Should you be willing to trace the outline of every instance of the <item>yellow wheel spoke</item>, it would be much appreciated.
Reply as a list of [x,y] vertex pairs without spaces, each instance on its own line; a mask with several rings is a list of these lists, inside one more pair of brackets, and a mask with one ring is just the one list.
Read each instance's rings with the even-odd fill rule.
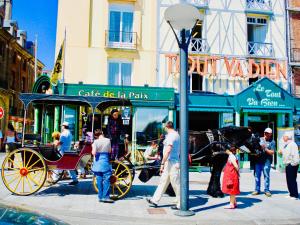
[[16,172],[8,174],[5,174],[5,177],[9,176],[13,176],[14,175],[19,174],[19,171]]
[[26,151],[22,151],[24,152],[24,156],[22,162],[23,162],[22,166],[23,165],[24,168],[26,164],[25,161],[26,163],[25,157],[26,159],[25,154]]
[[122,174],[127,171],[126,168],[122,171],[122,172],[115,176],[118,177]]
[[[15,162],[10,158],[7,159],[15,166]],[[22,168],[22,166],[23,165],[19,164],[19,168]],[[16,160],[16,162],[17,162],[17,161]]]
[[19,185],[22,178],[21,176],[14,190],[15,193],[16,191],[16,190]]
[[118,184],[117,182],[117,184],[127,187],[127,188],[131,186],[127,184],[128,183],[123,184],[119,182]]
[[119,191],[122,196],[124,193],[120,188],[118,185],[115,185]]
[[40,159],[39,158],[36,162],[29,167],[27,168],[30,169],[40,161],[42,160]]
[[38,186],[40,185],[33,179],[35,178],[32,178],[30,174],[28,174],[28,178],[34,183]]
[[24,184],[25,180],[23,176],[22,178],[22,191],[24,194]]
[[114,196],[115,194],[115,188],[113,184],[112,186],[112,192]]
[[28,184],[30,191],[30,192],[34,192],[32,190],[32,187],[27,177],[26,176],[26,180]]
[[6,184],[9,185],[13,182],[19,178],[17,177],[21,177],[20,176],[16,175],[16,177],[11,180]]
[[117,173],[118,169],[121,164],[119,163],[115,171],[115,175]]
[[28,170],[29,173],[32,172],[41,170],[45,170],[44,169],[42,166],[41,168],[37,168]]
[[33,152],[30,157],[28,162],[27,163],[25,167],[27,168],[32,158],[33,154]]

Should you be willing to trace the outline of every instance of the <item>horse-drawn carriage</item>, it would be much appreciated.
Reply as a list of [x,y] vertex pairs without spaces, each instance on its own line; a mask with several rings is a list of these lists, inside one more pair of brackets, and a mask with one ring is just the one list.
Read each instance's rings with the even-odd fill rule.
[[[49,173],[56,173],[61,178],[64,170],[75,170],[83,157],[91,155],[92,147],[89,141],[80,141],[77,150],[66,152],[61,157],[56,149],[51,145],[27,144],[24,141],[26,136],[25,131],[25,122],[27,110],[30,103],[38,104],[59,105],[69,104],[91,106],[92,116],[92,121],[94,121],[95,109],[102,111],[111,106],[126,105],[130,105],[130,100],[100,97],[84,96],[67,96],[36,94],[21,94],[20,99],[24,105],[24,121],[22,143],[22,147],[10,152],[6,157],[2,165],[2,179],[8,190],[17,195],[29,195],[34,193],[42,188]],[[234,145],[238,147],[244,145],[249,149],[251,153],[256,154],[260,152],[259,138],[255,137],[247,127],[231,127],[227,128],[222,128],[218,130],[201,132],[190,132],[189,137],[189,152],[193,161],[200,162],[208,162],[212,167],[212,174],[207,193],[215,197],[222,196],[220,185],[220,178],[222,169],[225,164],[227,157],[224,150],[230,145]],[[110,180],[112,197],[116,199],[124,197],[130,190],[135,173],[135,166],[125,156],[123,161],[112,161],[113,172]],[[93,182],[95,190],[97,191],[96,179],[94,177]],[[94,122],[92,122],[92,133],[94,129]],[[149,166],[149,170],[153,170],[153,166]]]
[[[21,147],[9,153],[5,158],[2,165],[2,169],[1,173],[3,182],[8,190],[17,195],[30,195],[40,190],[43,186],[49,174],[57,173],[58,178],[61,179],[65,170],[75,170],[82,159],[87,156],[90,157],[92,149],[92,141],[87,141],[83,140],[78,143],[77,148],[70,151],[66,151],[62,156],[59,152],[52,144],[40,144],[36,134],[25,134],[25,121],[28,108],[31,103],[37,105],[39,104],[56,106],[64,104],[91,107],[93,120],[96,109],[103,111],[111,106],[130,105],[130,101],[124,99],[84,96],[65,96],[37,94],[20,94],[20,99],[24,105],[24,118],[23,133]],[[112,166],[113,170],[111,178],[111,189],[112,197],[116,199],[124,197],[130,191],[135,172],[135,168],[127,158],[125,161],[112,160]],[[27,143],[26,140],[29,136],[32,139],[36,137],[34,142]],[[96,179],[94,177],[93,182],[95,190],[97,191]],[[94,129],[94,122],[92,122],[92,134]]]

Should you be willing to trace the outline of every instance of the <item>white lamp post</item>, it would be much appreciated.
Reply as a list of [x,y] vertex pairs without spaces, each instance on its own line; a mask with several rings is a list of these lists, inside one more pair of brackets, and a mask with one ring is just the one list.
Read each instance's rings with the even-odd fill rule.
[[[201,19],[201,15],[196,7],[189,4],[183,3],[179,3],[171,6],[166,9],[165,14],[165,19],[170,26],[176,38],[178,45],[180,49],[180,127],[179,125],[180,131],[180,210],[176,211],[174,215],[183,216],[189,216],[194,215],[194,212],[189,210],[189,185],[188,150],[188,122],[187,99],[187,88],[188,66],[188,47],[190,42],[191,34],[186,35],[186,31],[194,28],[197,22],[197,21]],[[174,29],[179,30],[180,32],[180,37],[178,37]]]

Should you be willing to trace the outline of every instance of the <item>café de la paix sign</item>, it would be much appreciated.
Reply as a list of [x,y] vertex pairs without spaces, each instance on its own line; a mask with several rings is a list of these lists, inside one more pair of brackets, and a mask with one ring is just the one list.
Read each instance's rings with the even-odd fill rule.
[[[229,77],[252,78],[260,77],[258,78],[266,77],[272,80],[281,80],[279,79],[287,80],[287,65],[286,61],[282,60],[266,59],[260,59],[246,58],[240,59],[235,57],[217,56],[196,56],[188,55],[189,67],[189,74],[195,72],[201,76],[218,77],[221,73],[223,76],[224,70],[220,71],[219,72],[220,68],[225,68],[226,74]],[[170,75],[174,74],[178,74],[180,70],[180,59],[179,55],[175,54],[169,54],[165,55],[167,62],[167,73]]]

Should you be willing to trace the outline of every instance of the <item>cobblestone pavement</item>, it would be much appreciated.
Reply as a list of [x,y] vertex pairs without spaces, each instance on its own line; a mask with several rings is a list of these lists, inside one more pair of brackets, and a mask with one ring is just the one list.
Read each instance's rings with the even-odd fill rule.
[[[228,197],[214,199],[205,194],[208,183],[210,174],[209,172],[195,173],[190,173],[190,204],[191,208],[197,215],[186,218],[178,217],[174,215],[174,211],[170,209],[174,198],[166,196],[163,197],[158,208],[154,209],[149,207],[145,199],[153,194],[158,183],[159,177],[155,177],[145,184],[140,182],[136,176],[132,188],[126,198],[118,201],[113,204],[98,203],[95,191],[92,186],[91,179],[80,180],[79,185],[71,187],[67,185],[68,181],[62,181],[54,186],[42,189],[37,193],[33,195],[24,197],[12,195],[0,181],[0,201],[5,204],[17,206],[55,217],[70,224],[103,224],[107,225],[116,224],[128,225],[163,224],[181,225],[198,224],[228,224],[232,225],[237,224],[300,224],[300,200],[292,200],[284,197],[288,195],[285,179],[285,174],[275,171],[271,171],[271,188],[273,195],[270,199],[264,195],[250,196],[254,186],[254,180],[252,172],[245,172],[241,174],[241,194],[238,198],[238,209],[233,210],[223,209],[228,203]],[[0,152],[0,162],[1,164],[5,154]],[[298,185],[300,182],[300,173],[298,179]]]

